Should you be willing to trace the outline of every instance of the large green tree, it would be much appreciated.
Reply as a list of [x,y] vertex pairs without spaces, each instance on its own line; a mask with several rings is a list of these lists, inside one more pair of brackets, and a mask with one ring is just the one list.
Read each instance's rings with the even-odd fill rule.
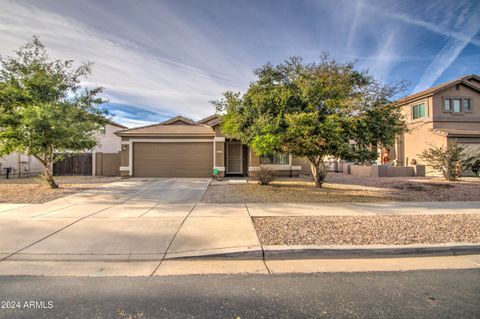
[[99,87],[83,88],[80,84],[81,78],[91,73],[92,63],[87,63],[75,68],[72,60],[57,60],[50,58],[45,48],[36,36],[32,41],[19,49],[14,57],[0,57],[0,156],[15,152],[20,152],[35,156],[44,166],[44,175],[51,188],[59,187],[53,179],[52,169],[53,163],[60,158],[56,153],[82,151],[93,148],[97,142],[93,134],[107,122],[107,111],[101,106],[104,102],[98,95],[103,89]]
[[405,129],[400,111],[391,99],[402,90],[404,84],[381,85],[366,71],[356,71],[354,63],[341,63],[323,54],[318,62],[310,63],[303,63],[301,58],[294,57],[278,65],[267,63],[254,71],[257,79],[251,83],[246,93],[225,92],[223,99],[212,102],[223,118],[222,130],[228,137],[235,138],[248,145],[259,155],[277,153],[289,153],[295,156],[308,158],[317,188],[321,187],[326,176],[325,159],[330,156],[352,161],[365,162],[373,160],[377,157],[377,146],[394,144],[396,136]]

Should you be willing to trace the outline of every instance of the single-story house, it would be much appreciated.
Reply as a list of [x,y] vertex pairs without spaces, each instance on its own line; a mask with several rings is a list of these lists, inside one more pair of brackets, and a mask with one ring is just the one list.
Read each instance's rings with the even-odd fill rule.
[[114,134],[122,138],[121,162],[120,171],[122,176],[145,177],[212,177],[214,169],[218,170],[219,175],[255,176],[261,167],[269,167],[276,176],[296,176],[310,172],[310,166],[308,161],[285,154],[265,156],[257,156],[250,148],[236,140],[226,138],[221,132],[219,119],[215,114],[196,122],[181,116],[175,117],[161,123],[119,131]]
[[456,142],[465,146],[472,151],[480,152],[480,75],[467,75],[406,97],[398,101],[405,119],[408,131],[399,137],[395,146],[391,148],[389,156],[390,160],[396,160],[398,166],[407,166],[416,164],[425,164],[419,157],[420,153],[431,145],[445,146],[452,142]]

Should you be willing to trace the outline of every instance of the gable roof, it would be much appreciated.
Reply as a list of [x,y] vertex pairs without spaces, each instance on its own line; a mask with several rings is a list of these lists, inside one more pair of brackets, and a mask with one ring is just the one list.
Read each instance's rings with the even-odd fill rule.
[[129,128],[123,125],[118,123],[111,120],[108,120],[108,124],[121,128],[126,129],[127,129]]
[[[210,126],[196,123],[190,119],[180,116],[175,117],[163,122],[155,124],[123,130],[115,132],[116,135],[124,137],[147,137],[170,136],[178,136],[183,137],[187,136],[194,137],[199,137],[214,136],[214,132]],[[175,125],[174,123],[180,121],[186,125]]]
[[438,93],[456,85],[461,84],[469,87],[475,90],[480,92],[480,86],[476,86],[468,81],[474,79],[480,82],[480,76],[474,74],[470,74],[472,75],[467,75],[441,84],[431,88],[425,90],[397,100],[398,105],[402,105],[408,103],[417,99],[428,97]]
[[195,123],[204,124],[210,126],[214,126],[220,123],[221,121],[221,120],[218,114],[213,114],[198,121]]
[[179,115],[172,118],[158,124],[166,125],[171,124],[175,122],[184,122],[185,124],[189,124],[191,125],[196,123],[192,120],[188,118]]

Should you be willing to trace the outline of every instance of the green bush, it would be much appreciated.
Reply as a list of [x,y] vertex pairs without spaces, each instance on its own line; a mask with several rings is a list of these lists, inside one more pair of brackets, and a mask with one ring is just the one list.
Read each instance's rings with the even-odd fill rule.
[[418,156],[434,169],[440,171],[447,180],[452,181],[456,181],[463,171],[472,168],[476,158],[478,158],[478,154],[469,154],[463,146],[453,142],[454,143],[449,143],[447,147],[432,146],[422,152],[422,153]]
[[272,172],[269,168],[263,167],[261,167],[259,171],[258,178],[260,186],[261,185],[268,185],[274,180],[274,176]]

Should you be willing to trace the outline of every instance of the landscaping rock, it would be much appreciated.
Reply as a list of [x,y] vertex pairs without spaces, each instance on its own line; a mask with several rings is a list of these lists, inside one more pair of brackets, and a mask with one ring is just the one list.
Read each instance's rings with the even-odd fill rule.
[[255,228],[260,240],[263,245],[398,245],[421,244],[460,243],[480,243],[480,215],[474,214],[460,214],[456,215],[426,215],[392,216],[318,216],[296,217],[259,217],[253,218]]

